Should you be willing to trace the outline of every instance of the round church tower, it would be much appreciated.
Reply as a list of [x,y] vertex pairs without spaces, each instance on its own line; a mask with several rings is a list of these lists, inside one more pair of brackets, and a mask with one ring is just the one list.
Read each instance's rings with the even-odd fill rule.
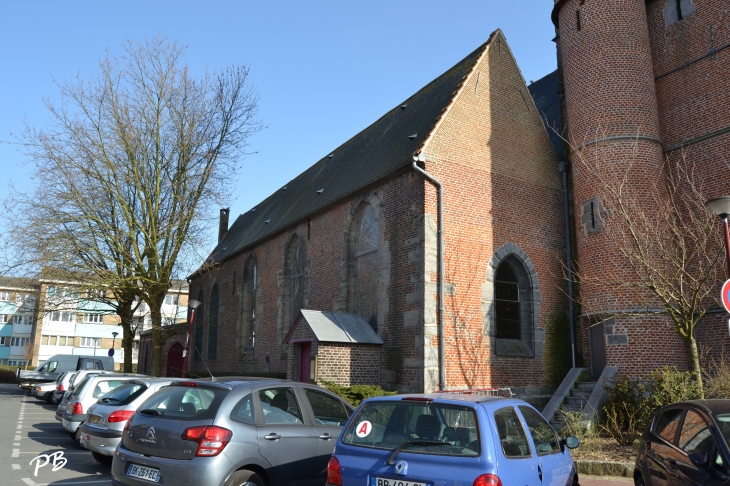
[[[642,363],[637,348],[652,344],[642,342],[647,332],[639,332],[649,321],[629,315],[646,301],[641,296],[605,285],[620,278],[629,282],[636,279],[627,265],[621,271],[621,257],[603,224],[611,218],[611,205],[596,171],[600,171],[601,177],[616,178],[627,176],[632,185],[628,190],[640,199],[647,191],[643,190],[661,177],[664,153],[662,144],[646,11],[645,0],[556,0],[552,21],[559,27],[558,48],[565,93],[567,135],[571,146],[570,159],[572,167],[577,244],[577,263],[581,278],[580,299],[583,318],[580,323],[583,346],[585,365],[591,364],[594,376],[600,374],[606,364],[618,366],[620,371],[632,374],[642,374],[653,368],[652,363]],[[646,200],[646,204],[655,205],[660,201]]]

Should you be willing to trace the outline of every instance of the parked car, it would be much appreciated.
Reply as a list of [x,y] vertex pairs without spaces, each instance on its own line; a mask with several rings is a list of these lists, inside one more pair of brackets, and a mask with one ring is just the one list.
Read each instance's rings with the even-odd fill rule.
[[332,453],[335,441],[352,410],[351,406],[340,397],[315,385],[279,380],[222,378],[205,381],[181,381],[164,387],[142,403],[127,423],[114,456],[112,467],[113,483],[117,485],[146,485],[153,481],[169,486],[188,485],[194,482],[208,486],[273,485],[322,485],[325,479],[327,462]]
[[140,404],[161,388],[173,382],[183,380],[176,378],[138,378],[126,381],[116,388],[100,397],[97,402],[89,407],[86,420],[80,427],[80,435],[81,445],[86,449],[91,450],[95,460],[103,464],[111,464],[113,457],[114,451],[121,440],[122,431],[127,421],[134,413]]
[[81,423],[85,421],[87,417],[86,412],[90,406],[98,400],[103,395],[119,386],[127,379],[142,375],[125,375],[116,373],[90,374],[77,386],[75,386],[66,406],[66,411],[63,413],[62,420],[63,427],[67,430],[72,438],[80,445],[80,434],[79,427]]
[[45,401],[50,404],[52,402],[53,394],[56,388],[56,382],[49,382],[47,383],[39,383],[32,387],[31,390],[32,395],[37,398]]
[[52,403],[58,404],[62,400],[64,393],[71,388],[74,376],[75,377],[78,372],[76,371],[66,371],[60,375],[57,379],[55,383],[56,387],[53,393]]
[[338,486],[370,485],[375,486],[405,484],[412,486],[440,485],[447,486],[479,485],[522,486],[529,484],[548,486],[578,485],[578,476],[568,449],[579,446],[578,438],[560,439],[548,422],[530,404],[518,399],[459,394],[414,395],[377,397],[365,400],[349,420],[338,439],[334,453],[328,464],[327,485]]
[[76,386],[80,386],[88,375],[114,373],[110,371],[100,370],[79,370],[70,380],[68,390],[65,391],[59,404],[56,411],[55,418],[60,422],[62,422],[62,418],[67,408],[69,398]]
[[21,370],[19,367],[16,373],[16,379],[19,383],[19,387],[24,388],[31,388],[37,383],[50,382],[54,382],[63,371],[73,371],[87,369],[96,369],[114,371],[114,365],[113,358],[108,356],[86,356],[78,355],[60,354],[53,356],[39,365],[35,370]]
[[667,486],[692,485],[713,486],[730,484],[730,451],[727,444],[730,439],[730,400],[695,400],[677,403],[663,407],[656,412],[640,439],[634,473],[634,481],[637,486]]

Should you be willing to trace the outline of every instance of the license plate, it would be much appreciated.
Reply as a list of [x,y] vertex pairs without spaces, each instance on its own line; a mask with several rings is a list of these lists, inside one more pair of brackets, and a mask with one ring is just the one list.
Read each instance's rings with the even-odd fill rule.
[[89,416],[89,423],[96,424],[100,423],[101,421],[101,417],[97,415],[93,415],[93,414]]
[[431,486],[427,483],[409,481],[387,478],[375,477],[371,477],[370,486]]
[[135,478],[147,480],[153,482],[159,482],[161,477],[161,470],[142,466],[131,464],[130,465],[127,472],[127,476],[135,477]]

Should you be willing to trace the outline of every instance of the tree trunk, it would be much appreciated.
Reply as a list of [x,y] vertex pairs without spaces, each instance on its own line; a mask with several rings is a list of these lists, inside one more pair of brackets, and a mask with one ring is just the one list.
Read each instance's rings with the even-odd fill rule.
[[150,305],[150,314],[152,330],[151,332],[152,364],[151,375],[158,377],[163,376],[162,363],[162,348],[164,344],[164,339],[162,327],[162,321],[160,307],[159,305],[155,306]]
[[132,325],[133,317],[132,309],[134,302],[132,299],[127,301],[119,302],[117,306],[117,313],[120,318],[122,330],[122,347],[124,356],[123,367],[123,372],[128,373],[133,373],[133,350],[134,330]]
[[700,398],[704,398],[704,391],[701,371],[699,359],[699,355],[697,345],[695,340],[693,336],[689,336],[691,337],[687,343],[689,353],[691,368],[692,373],[699,386]]

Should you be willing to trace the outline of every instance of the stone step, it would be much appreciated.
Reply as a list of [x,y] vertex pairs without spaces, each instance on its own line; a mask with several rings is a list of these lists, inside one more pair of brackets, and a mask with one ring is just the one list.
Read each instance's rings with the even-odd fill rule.
[[562,411],[571,412],[581,412],[584,408],[580,405],[573,405],[565,404],[561,406],[562,410]]
[[565,405],[577,405],[583,407],[584,407],[588,400],[588,397],[582,396],[578,396],[580,397],[566,397],[564,404]]
[[589,398],[591,394],[591,390],[586,390],[578,389],[572,388],[574,389],[571,389],[569,397],[574,398],[580,398],[589,399]]
[[575,388],[582,390],[586,390],[591,391],[595,388],[596,382],[579,382],[574,385]]

